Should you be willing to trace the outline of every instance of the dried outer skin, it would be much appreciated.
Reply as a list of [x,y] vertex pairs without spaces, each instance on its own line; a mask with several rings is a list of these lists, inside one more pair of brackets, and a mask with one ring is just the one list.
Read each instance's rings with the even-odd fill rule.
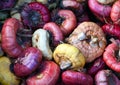
[[115,2],[117,0],[97,0],[100,4],[104,4],[105,5],[110,4]]
[[[88,63],[93,61],[94,60],[98,57],[101,56],[104,51],[105,48],[107,43],[106,40],[105,35],[101,28],[96,24],[93,22],[84,22],[80,24],[79,24],[77,28],[72,32],[70,36],[66,39],[68,43],[69,43],[78,48],[79,48],[79,49],[85,57],[86,58],[86,62]],[[78,37],[81,32],[85,33],[85,35],[89,37],[89,36],[93,36],[97,37],[99,43],[98,43],[99,45],[98,46],[94,46],[94,47],[90,45],[90,44],[87,39],[81,40],[80,41]]]

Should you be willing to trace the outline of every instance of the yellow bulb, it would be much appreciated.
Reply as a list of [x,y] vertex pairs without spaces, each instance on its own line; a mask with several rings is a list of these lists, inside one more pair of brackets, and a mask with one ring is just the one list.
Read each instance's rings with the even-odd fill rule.
[[20,80],[16,77],[18,76],[13,75],[15,74],[11,72],[10,69],[10,65],[11,63],[9,58],[7,57],[1,57],[0,60],[0,83],[3,85],[19,85],[20,84]]
[[55,49],[53,53],[53,57],[56,63],[59,64],[60,68],[63,69],[67,69],[68,68],[74,70],[78,70],[84,67],[85,63],[85,58],[78,48],[75,47],[69,44],[67,44],[63,43],[63,44],[58,45]]

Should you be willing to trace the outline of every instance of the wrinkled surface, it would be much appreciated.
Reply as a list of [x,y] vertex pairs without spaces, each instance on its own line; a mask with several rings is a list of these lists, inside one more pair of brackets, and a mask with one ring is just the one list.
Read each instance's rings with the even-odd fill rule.
[[[96,24],[92,22],[84,22],[80,24],[77,26],[77,27],[71,34],[68,38],[67,40],[68,42],[69,43],[73,45],[78,48],[80,48],[78,49],[82,52],[86,59],[86,62],[91,62],[98,57],[100,57],[104,51],[104,50],[106,46],[106,39],[104,33],[100,27]],[[90,46],[91,37],[96,37],[98,40],[96,44],[99,44],[97,46],[93,46],[95,45],[94,43],[92,47],[91,44]],[[80,33],[84,33],[88,39],[81,40],[79,39],[79,35]]]

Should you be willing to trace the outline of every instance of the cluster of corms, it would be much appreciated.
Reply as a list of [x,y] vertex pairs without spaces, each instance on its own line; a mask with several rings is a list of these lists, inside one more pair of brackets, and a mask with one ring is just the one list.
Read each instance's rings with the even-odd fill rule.
[[[20,78],[21,82],[20,84],[23,85],[120,85],[119,75],[120,69],[119,58],[120,56],[119,49],[120,41],[119,43],[120,37],[120,0],[64,0],[27,0],[26,2],[23,0],[1,0],[0,3],[0,13],[2,14],[2,18],[0,17],[1,40],[1,44],[2,48],[5,53],[4,55],[9,56],[12,62],[13,62],[12,67],[12,71],[16,76]],[[78,71],[70,70],[72,69],[61,70],[58,64],[55,63],[53,59],[49,58],[43,58],[44,53],[40,50],[38,49],[36,44],[33,48],[32,43],[32,37],[34,32],[38,29],[43,29],[48,31],[50,37],[48,41],[51,49],[54,50],[56,46],[62,43],[66,42],[66,37],[70,36],[70,35],[78,25],[82,23],[83,22],[93,22],[100,26],[106,36],[107,43],[105,50],[101,56],[95,58],[94,60],[90,62],[85,64],[84,69],[83,68]],[[18,20],[14,14],[18,14],[20,18]],[[12,14],[11,15],[11,11],[15,11],[17,13]],[[38,37],[36,40],[37,42],[39,37],[40,36],[35,36]],[[9,13],[7,14],[7,16],[5,12]],[[5,15],[3,14],[1,13],[5,13]]]

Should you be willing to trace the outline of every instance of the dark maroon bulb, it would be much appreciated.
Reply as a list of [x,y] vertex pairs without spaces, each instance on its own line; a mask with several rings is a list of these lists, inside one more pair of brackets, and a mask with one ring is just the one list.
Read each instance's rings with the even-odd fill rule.
[[23,21],[24,24],[30,27],[34,27],[38,25],[42,20],[41,19],[41,15],[36,11],[29,8],[25,9],[21,12],[21,13]]
[[17,0],[0,0],[0,9],[11,8],[15,5],[16,1]]
[[25,50],[23,52],[15,61],[14,66],[14,71],[16,75],[20,77],[24,77],[29,75],[34,71],[35,71],[40,64],[42,59],[42,52],[38,49],[34,47],[30,47]]
[[22,20],[25,26],[28,26],[30,28],[35,28],[35,29],[43,27],[45,23],[49,22],[50,20],[50,14],[48,9],[44,4],[37,2],[30,2],[32,3],[25,4],[25,5],[22,10],[21,13]]
[[34,26],[37,26],[41,20],[40,16],[41,18],[41,16],[38,12],[34,11],[30,11],[32,12],[29,14],[30,19]]

